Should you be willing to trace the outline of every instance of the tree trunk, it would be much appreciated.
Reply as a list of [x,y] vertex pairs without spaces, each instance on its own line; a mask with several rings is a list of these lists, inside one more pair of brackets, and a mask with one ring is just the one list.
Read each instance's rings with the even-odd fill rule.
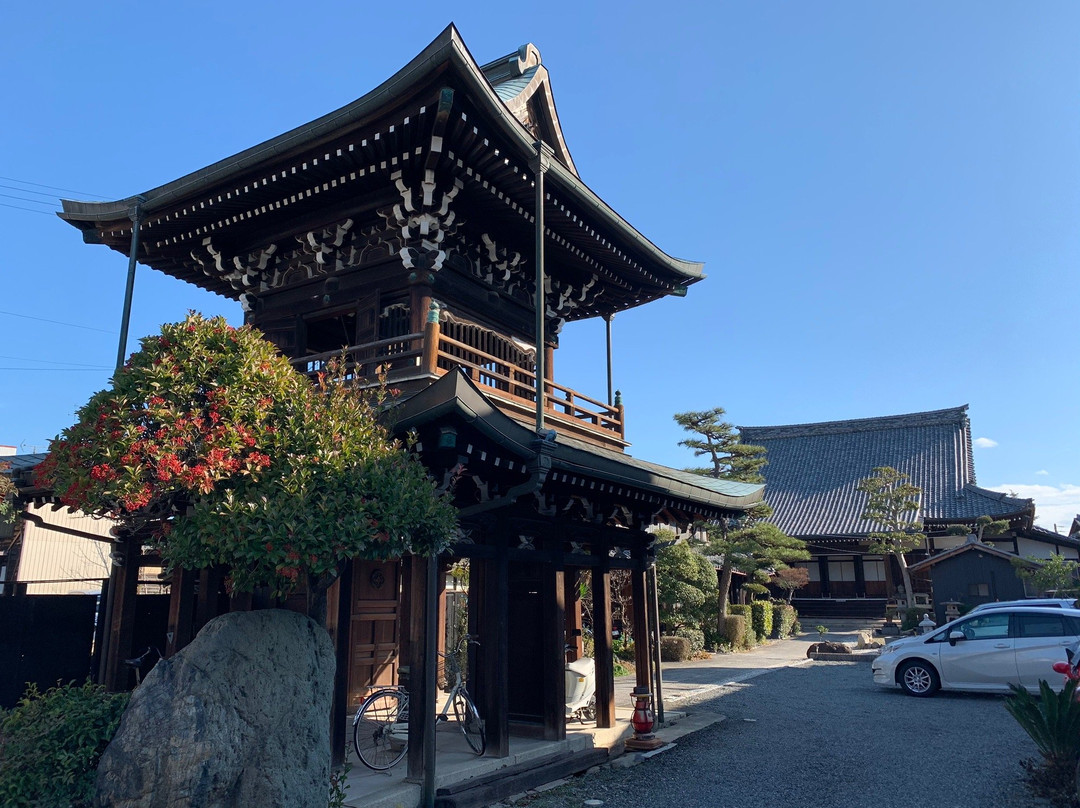
[[914,603],[910,574],[904,553],[894,553],[900,566],[905,589],[905,608],[911,608]]
[[724,621],[727,615],[727,604],[732,576],[732,569],[729,565],[725,565],[718,574],[718,632],[719,636],[724,636]]

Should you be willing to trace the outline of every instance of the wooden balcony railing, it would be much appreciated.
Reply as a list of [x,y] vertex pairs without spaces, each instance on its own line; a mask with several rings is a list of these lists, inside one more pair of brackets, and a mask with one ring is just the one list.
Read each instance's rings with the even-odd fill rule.
[[[439,323],[428,323],[423,333],[413,333],[334,351],[301,357],[293,360],[294,367],[313,377],[324,369],[330,360],[344,357],[346,379],[373,384],[382,373],[393,383],[421,377],[433,378],[461,368],[510,414],[524,420],[535,412],[536,376],[531,362],[521,362],[520,350],[503,351],[519,359],[514,362],[442,333]],[[623,409],[621,405],[612,406],[548,379],[544,385],[546,417],[552,419],[554,429],[564,428],[578,436],[621,448],[625,445]],[[488,331],[484,336],[485,347],[506,338]]]

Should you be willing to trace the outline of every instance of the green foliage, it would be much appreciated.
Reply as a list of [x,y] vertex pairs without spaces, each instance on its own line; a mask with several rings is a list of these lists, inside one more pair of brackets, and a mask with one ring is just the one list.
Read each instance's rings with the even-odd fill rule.
[[102,687],[88,683],[80,686],[70,685],[53,687],[43,693],[31,684],[15,709],[0,715],[0,803],[7,808],[82,808],[91,804],[98,760],[115,733],[129,698],[129,693],[110,694]]
[[614,658],[629,662],[635,661],[635,649],[633,641],[621,637],[613,639],[612,644],[612,649]]
[[1077,682],[1068,680],[1060,693],[1056,691],[1045,681],[1040,681],[1040,697],[1036,699],[1020,686],[1011,683],[1012,694],[1006,698],[1005,707],[1035,743],[1043,757],[1050,763],[1063,765],[1074,771],[1080,756],[1080,704],[1076,699]]
[[821,640],[824,640],[825,636],[830,630],[825,626],[820,624],[814,627],[818,633]]
[[687,431],[697,436],[680,441],[678,445],[690,448],[696,457],[708,456],[712,468],[691,469],[692,472],[719,478],[755,483],[765,482],[760,470],[767,464],[764,447],[742,444],[732,424],[723,422],[724,409],[718,407],[710,410],[678,413],[673,416],[674,420]]
[[1047,558],[1012,559],[1013,568],[1019,577],[1030,582],[1041,593],[1053,592],[1061,596],[1076,594],[1079,562],[1067,560],[1062,555],[1053,555]]
[[723,619],[724,636],[727,643],[733,650],[744,650],[750,648],[753,644],[749,637],[748,622],[745,616],[738,614],[730,614]]
[[927,613],[925,609],[909,608],[904,611],[901,624],[901,631],[908,631],[917,629],[919,624],[923,620],[923,615]]
[[332,366],[315,387],[252,328],[232,329],[221,317],[207,320],[192,312],[184,322],[162,326],[161,335],[142,339],[142,347],[114,377],[112,388],[98,393],[78,412],[78,422],[53,441],[39,478],[57,491],[64,503],[94,514],[111,516],[132,530],[147,529],[167,565],[195,569],[216,565],[231,566],[230,587],[245,592],[264,585],[283,596],[305,582],[309,592],[325,592],[348,558],[384,559],[406,553],[431,554],[448,545],[455,528],[455,510],[438,495],[419,460],[392,438],[378,417],[379,399],[372,400],[336,376]]
[[328,798],[328,808],[345,808],[345,801],[348,796],[346,792],[351,787],[347,780],[349,771],[351,770],[351,765],[345,764],[344,766],[334,769],[331,773]]
[[976,521],[977,535],[980,541],[987,537],[1001,536],[1009,532],[1011,526],[1008,520],[993,520],[990,516],[979,516]]
[[758,642],[765,640],[772,634],[773,625],[772,614],[772,604],[767,601],[759,601],[755,600],[749,604],[751,611],[751,625]]
[[955,536],[964,536],[968,535],[970,531],[967,526],[954,524],[947,527],[945,531],[946,535]]
[[705,646],[705,632],[699,629],[687,626],[683,626],[678,629],[675,636],[686,640],[689,644],[689,651],[691,656],[695,656],[704,652]]
[[660,652],[662,661],[685,661],[690,659],[693,654],[690,641],[684,637],[674,636],[665,636],[660,638]]
[[[707,623],[715,624],[716,606],[717,578],[714,566],[686,542],[680,542],[663,547],[657,554],[656,569],[658,602],[663,622],[669,634],[678,636],[681,628],[687,627],[701,632]],[[661,540],[673,540],[675,535],[670,531],[659,531],[657,537]]]
[[752,611],[750,605],[744,604],[733,604],[728,607],[729,615],[734,616],[742,617],[745,625],[743,630],[744,634],[743,644],[739,647],[747,648],[751,647],[757,643],[756,633],[753,627],[752,618]]
[[774,603],[772,606],[772,637],[782,639],[791,636],[796,620],[796,610],[791,605],[784,603]]
[[909,476],[889,467],[875,467],[871,476],[860,480],[856,487],[858,491],[867,494],[867,503],[861,515],[863,519],[876,523],[881,529],[869,533],[871,552],[902,554],[919,547],[925,539],[921,524],[917,518],[921,494],[921,488],[908,482]]
[[6,462],[0,462],[0,525],[13,521],[15,516],[15,512],[14,499],[17,493],[17,489],[14,483],[8,475],[10,467],[10,463]]
[[[705,549],[708,554],[723,557],[725,566],[724,573],[721,577],[721,590],[724,590],[724,581],[730,581],[728,565],[748,576],[747,589],[758,594],[767,594],[766,584],[776,571],[783,569],[793,562],[807,560],[811,557],[802,540],[788,536],[773,524],[759,521],[731,529],[724,525],[709,526],[709,543]],[[726,601],[727,591],[720,591],[718,597]]]

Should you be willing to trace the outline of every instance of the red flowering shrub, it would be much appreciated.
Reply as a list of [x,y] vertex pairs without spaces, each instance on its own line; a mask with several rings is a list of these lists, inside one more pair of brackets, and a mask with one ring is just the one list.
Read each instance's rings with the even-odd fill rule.
[[130,529],[147,529],[167,564],[193,569],[214,565],[230,565],[232,587],[246,591],[265,584],[281,595],[303,582],[316,594],[331,583],[347,557],[384,558],[409,552],[436,553],[450,541],[454,528],[454,509],[437,495],[420,462],[387,433],[370,401],[346,385],[324,377],[316,388],[252,328],[233,329],[221,317],[207,320],[193,313],[184,322],[162,326],[161,336],[147,337],[107,390],[98,393],[78,412],[78,422],[51,443],[49,458],[39,466],[38,480],[54,489],[64,505],[118,519]]

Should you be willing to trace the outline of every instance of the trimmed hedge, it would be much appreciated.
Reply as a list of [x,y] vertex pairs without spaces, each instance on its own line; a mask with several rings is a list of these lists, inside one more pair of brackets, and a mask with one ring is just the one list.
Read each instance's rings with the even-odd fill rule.
[[690,643],[690,656],[692,657],[705,651],[705,635],[703,631],[697,628],[687,626],[683,626],[676,630],[674,636],[685,639]]
[[736,614],[729,614],[724,619],[724,635],[726,640],[730,645],[733,650],[744,650],[752,647],[753,643],[750,638],[747,628],[748,624],[746,617]]
[[796,612],[793,606],[785,603],[776,603],[772,605],[772,619],[773,627],[772,637],[781,639],[791,636],[796,619]]
[[0,803],[7,808],[32,808],[58,806],[81,808],[92,804],[98,759],[115,733],[129,698],[129,693],[108,694],[103,687],[88,682],[81,686],[69,685],[53,687],[42,693],[32,683],[15,709],[0,714]]
[[660,655],[662,661],[676,662],[689,660],[691,657],[691,643],[687,638],[678,636],[664,636],[660,638]]
[[773,627],[772,614],[772,604],[767,601],[753,601],[749,604],[751,611],[751,625],[756,636],[756,640],[760,642],[771,636]]

